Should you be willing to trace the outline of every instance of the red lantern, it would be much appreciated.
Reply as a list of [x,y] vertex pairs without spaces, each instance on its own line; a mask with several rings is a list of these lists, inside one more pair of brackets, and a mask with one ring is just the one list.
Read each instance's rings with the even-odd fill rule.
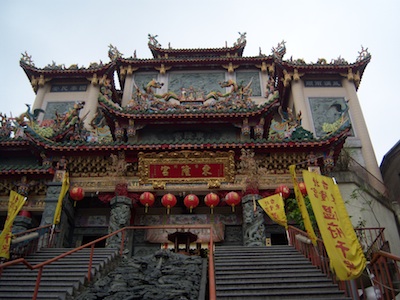
[[289,197],[290,193],[290,192],[289,188],[285,185],[281,184],[283,185],[280,185],[276,188],[275,193],[281,193],[283,198],[286,199]]
[[21,210],[18,214],[19,216],[28,217],[26,218],[31,218],[31,212],[30,212],[26,210]]
[[241,199],[238,193],[233,191],[231,192],[229,192],[225,197],[225,202],[232,207],[232,212],[236,211],[235,210],[235,206],[239,204],[241,200]]
[[170,210],[170,208],[175,206],[177,202],[177,201],[176,197],[172,194],[168,193],[163,196],[161,200],[162,205],[167,208],[167,214],[169,214]]
[[154,204],[155,198],[153,194],[149,192],[145,192],[141,194],[139,199],[141,204],[145,206],[145,213],[149,212],[148,211],[148,207],[152,206]]
[[184,205],[188,208],[190,209],[190,213],[191,213],[193,208],[197,207],[199,203],[199,199],[196,195],[192,194],[188,194],[184,199]]
[[211,208],[211,214],[213,214],[213,208],[219,204],[220,199],[218,195],[214,193],[210,193],[206,195],[204,199],[205,204]]
[[70,189],[69,193],[71,198],[75,201],[79,201],[83,199],[85,195],[83,188],[76,185]]
[[307,191],[306,186],[304,182],[299,182],[301,183],[298,183],[299,188],[301,193],[302,193],[303,196],[306,196],[307,195]]

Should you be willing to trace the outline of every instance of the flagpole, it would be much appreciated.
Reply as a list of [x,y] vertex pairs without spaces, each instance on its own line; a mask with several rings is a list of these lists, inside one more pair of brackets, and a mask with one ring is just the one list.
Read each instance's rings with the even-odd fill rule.
[[53,239],[55,230],[55,225],[54,223],[51,227],[50,235],[49,240],[49,245],[47,246],[52,246]]
[[286,228],[286,232],[288,243],[288,245],[291,246],[291,242],[288,230]]

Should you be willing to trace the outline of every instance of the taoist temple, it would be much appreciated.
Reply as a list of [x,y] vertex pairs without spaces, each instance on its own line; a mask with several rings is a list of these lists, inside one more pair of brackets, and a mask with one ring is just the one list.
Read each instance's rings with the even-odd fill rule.
[[[64,175],[68,173],[72,191],[64,197],[61,221],[57,226],[60,246],[76,247],[123,227],[131,225],[213,224],[214,242],[226,245],[262,245],[287,243],[284,229],[271,221],[255,201],[283,190],[288,198],[295,198],[288,166],[295,165],[300,182],[302,170],[307,169],[336,178],[355,226],[377,227],[376,215],[392,249],[400,249],[395,215],[391,206],[384,200],[385,190],[378,183],[382,180],[362,113],[357,91],[371,56],[363,47],[353,63],[341,58],[332,59],[316,58],[315,62],[306,62],[301,59],[285,58],[286,47],[284,40],[267,53],[244,57],[246,34],[240,34],[237,40],[220,48],[180,49],[162,46],[154,36],[148,35],[149,58],[126,57],[113,45],[109,46],[109,62],[91,63],[87,66],[50,64],[43,67],[36,66],[29,54],[23,53],[20,64],[37,96],[24,113],[11,117],[1,113],[0,154],[0,218],[5,222],[9,192],[14,189],[29,199],[14,223],[14,232],[52,223]],[[161,247],[174,247],[168,236],[173,232],[153,229],[136,235],[131,250],[136,256]],[[363,197],[350,197],[362,184],[367,185],[370,191],[367,196],[372,206],[363,203]],[[193,232],[197,237],[191,246],[195,248],[207,243],[208,235],[198,229]]]

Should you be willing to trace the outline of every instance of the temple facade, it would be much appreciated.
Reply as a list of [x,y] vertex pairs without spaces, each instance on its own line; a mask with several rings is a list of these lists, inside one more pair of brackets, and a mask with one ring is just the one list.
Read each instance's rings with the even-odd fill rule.
[[[83,199],[73,200],[70,193],[65,197],[59,230],[61,246],[76,247],[127,225],[213,224],[215,242],[228,245],[252,245],[283,244],[287,242],[284,229],[271,221],[258,205],[256,200],[275,193],[281,186],[289,187],[293,199],[293,186],[288,167],[295,164],[301,182],[301,170],[310,169],[336,178],[348,207],[354,226],[384,227],[392,249],[400,249],[394,211],[386,197],[381,175],[356,93],[371,57],[367,50],[362,49],[355,62],[350,63],[340,57],[329,61],[321,58],[308,64],[302,59],[285,59],[286,46],[284,41],[273,47],[271,53],[248,57],[243,55],[246,44],[246,34],[242,32],[232,46],[217,48],[183,49],[163,47],[153,35],[147,36],[151,58],[126,57],[113,45],[109,46],[109,62],[92,63],[88,66],[50,64],[44,67],[37,67],[26,52],[19,62],[37,96],[25,112],[14,118],[1,114],[0,158],[0,211],[3,222],[6,216],[9,191],[14,190],[27,196],[28,200],[14,226],[18,230],[52,223],[63,177],[68,173],[71,186],[83,192]],[[148,230],[136,234],[130,249],[136,256],[157,248],[174,246],[168,235],[174,232]],[[208,241],[208,235],[200,229],[193,232],[198,238],[192,242],[199,247]],[[110,240],[105,247],[119,242]]]

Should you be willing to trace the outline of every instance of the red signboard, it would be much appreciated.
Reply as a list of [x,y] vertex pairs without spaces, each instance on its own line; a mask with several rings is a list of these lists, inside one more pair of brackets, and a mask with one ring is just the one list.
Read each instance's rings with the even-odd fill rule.
[[224,177],[224,163],[175,163],[173,164],[149,164],[149,179],[168,179],[175,178],[179,179],[188,178],[219,178]]

